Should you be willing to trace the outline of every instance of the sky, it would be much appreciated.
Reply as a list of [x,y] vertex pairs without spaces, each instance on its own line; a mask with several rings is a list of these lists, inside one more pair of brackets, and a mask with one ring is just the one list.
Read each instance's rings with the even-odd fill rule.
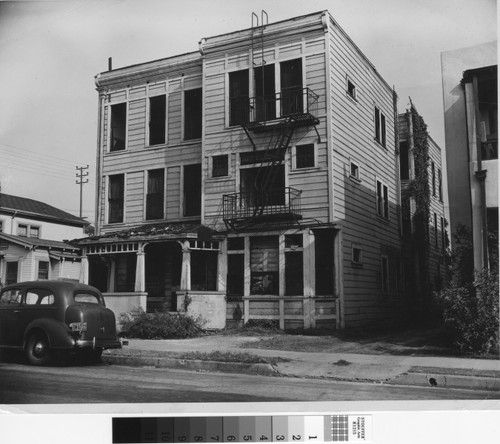
[[0,183],[2,192],[42,201],[79,216],[80,196],[76,167],[89,167],[83,188],[83,216],[93,223],[95,207],[95,164],[97,141],[97,95],[93,76],[107,70],[109,57],[113,58],[113,69],[198,50],[199,39],[251,27],[252,11],[260,17],[262,9],[267,12],[269,23],[327,9],[373,64],[389,85],[394,86],[399,97],[398,109],[400,113],[409,106],[409,96],[427,124],[431,136],[444,149],[444,124],[440,56],[441,52],[497,40],[496,0],[167,0],[81,0],[41,1],[0,1]]

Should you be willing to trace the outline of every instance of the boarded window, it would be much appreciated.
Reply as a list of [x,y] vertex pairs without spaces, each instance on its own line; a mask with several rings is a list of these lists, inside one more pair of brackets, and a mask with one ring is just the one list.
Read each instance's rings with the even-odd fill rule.
[[186,165],[184,168],[184,216],[188,217],[191,216],[199,216],[201,213],[201,164],[195,164],[193,165]]
[[249,70],[246,69],[229,73],[229,123],[231,126],[245,123],[249,121],[249,113],[250,109],[249,96]]
[[190,90],[184,92],[184,139],[187,140],[197,139],[201,138],[202,132],[202,88]]
[[315,167],[315,159],[314,144],[308,144],[306,145],[300,145],[296,146],[296,169]]
[[279,247],[278,236],[266,236],[264,237],[252,237],[250,244],[250,258],[251,280],[251,294],[264,294],[275,295],[279,294]]
[[126,145],[126,130],[127,108],[127,103],[119,103],[111,106],[111,136],[110,151],[115,151],[124,150]]
[[115,175],[109,176],[109,183],[108,202],[109,210],[108,223],[116,223],[123,222],[124,210],[124,174]]
[[148,171],[148,186],[146,200],[146,220],[159,219],[164,219],[164,169],[157,169],[155,170]]
[[152,145],[162,144],[165,143],[166,119],[166,98],[165,94],[160,96],[153,97],[149,98],[150,104],[149,137],[149,144]]
[[219,156],[214,156],[212,159],[212,177],[223,177],[228,176],[228,155],[221,155]]

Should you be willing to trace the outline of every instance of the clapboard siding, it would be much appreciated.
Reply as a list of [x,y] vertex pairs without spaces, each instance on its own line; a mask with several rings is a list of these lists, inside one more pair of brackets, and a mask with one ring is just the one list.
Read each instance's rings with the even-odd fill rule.
[[181,216],[180,211],[180,196],[181,186],[180,182],[181,176],[181,170],[179,166],[172,166],[167,169],[167,193],[166,197],[167,203],[167,220],[179,218]]

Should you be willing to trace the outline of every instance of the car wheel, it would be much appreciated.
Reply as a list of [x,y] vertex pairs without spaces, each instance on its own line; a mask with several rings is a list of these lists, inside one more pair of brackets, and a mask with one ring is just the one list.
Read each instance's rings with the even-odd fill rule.
[[51,360],[51,354],[49,341],[45,335],[41,333],[33,333],[28,339],[26,351],[29,362],[34,365],[47,365]]

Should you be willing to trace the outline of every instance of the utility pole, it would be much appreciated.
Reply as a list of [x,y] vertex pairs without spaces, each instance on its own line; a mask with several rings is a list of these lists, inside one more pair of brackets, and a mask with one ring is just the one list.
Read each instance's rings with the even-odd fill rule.
[[76,174],[77,179],[76,184],[81,186],[80,187],[80,211],[79,215],[81,219],[82,217],[82,213],[83,191],[83,184],[88,183],[88,179],[82,180],[89,175],[88,171],[83,172],[85,171],[83,170],[88,170],[89,166],[90,165],[88,165],[84,167],[82,166],[76,166],[76,170],[78,171]]

